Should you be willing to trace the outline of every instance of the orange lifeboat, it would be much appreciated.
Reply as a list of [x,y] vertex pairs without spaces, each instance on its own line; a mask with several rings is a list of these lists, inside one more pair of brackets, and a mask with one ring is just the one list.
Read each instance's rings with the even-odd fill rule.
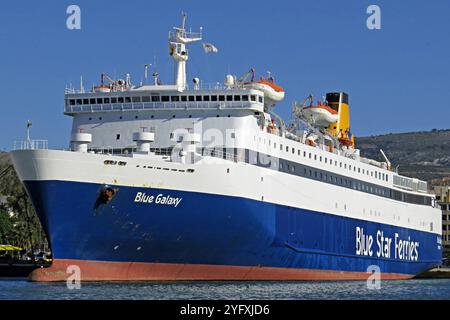
[[336,122],[338,119],[338,112],[330,107],[326,105],[324,105],[319,101],[317,106],[309,106],[302,109],[304,115],[307,120],[314,124],[322,127],[326,127],[332,123]]
[[94,86],[94,91],[99,93],[104,93],[111,92],[111,87],[109,86],[103,85],[99,85],[101,86]]
[[262,75],[259,81],[255,81],[249,82],[244,83],[244,87],[250,89],[254,89],[259,90],[263,92],[266,100],[268,100],[272,102],[278,102],[283,100],[285,96],[285,92],[284,92],[283,88],[277,85],[272,81],[266,80]]

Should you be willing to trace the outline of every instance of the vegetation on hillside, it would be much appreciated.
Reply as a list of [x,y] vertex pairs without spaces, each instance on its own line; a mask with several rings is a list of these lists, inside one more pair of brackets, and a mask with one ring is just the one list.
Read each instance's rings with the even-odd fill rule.
[[1,177],[0,182],[0,195],[3,201],[0,205],[0,244],[8,244],[20,246],[28,250],[36,249],[46,244],[45,236],[37,216],[27,195],[14,170],[13,169],[7,170],[11,164],[6,153],[0,153],[0,173],[7,169],[6,174]]
[[441,179],[446,177],[450,177],[450,130],[433,130],[430,132],[419,132],[379,135],[355,139],[356,146],[361,149],[361,155],[368,158],[383,160],[379,150],[383,149],[394,167],[398,167],[399,173],[404,175],[418,178],[423,180],[430,181],[433,179]]

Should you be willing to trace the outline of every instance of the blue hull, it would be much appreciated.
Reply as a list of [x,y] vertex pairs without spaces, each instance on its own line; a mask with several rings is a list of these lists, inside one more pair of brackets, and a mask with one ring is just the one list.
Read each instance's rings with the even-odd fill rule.
[[[98,198],[104,186],[96,184],[54,181],[24,181],[25,185],[50,241],[54,259],[124,262],[195,264],[226,266],[255,266],[357,272],[366,272],[369,266],[377,265],[383,273],[414,275],[440,264],[441,252],[436,234],[365,221],[237,197],[147,188],[114,186],[115,194],[108,203],[99,203]],[[390,245],[382,246],[383,256],[378,257],[377,233],[383,232],[383,240],[391,239]],[[173,198],[164,203],[159,194]],[[373,242],[370,248],[366,245],[369,241],[366,237],[371,235]],[[149,200],[150,195],[154,197],[151,203],[140,200]],[[177,205],[175,199],[181,199]]]

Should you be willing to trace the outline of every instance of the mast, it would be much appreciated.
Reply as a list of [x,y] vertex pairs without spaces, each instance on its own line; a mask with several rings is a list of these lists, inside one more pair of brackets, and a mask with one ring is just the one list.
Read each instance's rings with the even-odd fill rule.
[[186,87],[187,82],[186,79],[186,62],[188,59],[188,52],[186,48],[186,44],[203,40],[202,39],[202,30],[200,27],[200,32],[196,33],[191,31],[186,31],[186,15],[184,12],[182,15],[182,22],[181,27],[173,27],[174,31],[169,32],[169,52],[170,56],[174,59],[174,80],[175,84],[183,91]]

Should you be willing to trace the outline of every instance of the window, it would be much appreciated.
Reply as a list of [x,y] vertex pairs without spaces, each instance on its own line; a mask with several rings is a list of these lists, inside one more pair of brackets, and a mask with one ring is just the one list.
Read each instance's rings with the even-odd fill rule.
[[186,102],[187,100],[187,96],[183,96],[185,95],[181,96],[181,100],[182,102]]
[[234,101],[241,101],[241,96],[237,95],[234,96]]
[[280,149],[282,152],[283,148],[283,145],[281,143],[280,145]]
[[203,101],[205,101],[209,102],[210,100],[210,96],[203,96]]
[[69,101],[70,106],[71,105],[75,105],[75,101],[76,100],[72,99],[70,100]]
[[250,99],[252,102],[256,102],[256,95],[252,95],[251,94]]
[[103,103],[103,99],[101,98],[97,98],[96,102],[97,100],[97,104],[102,104]]
[[83,104],[86,104],[84,105],[89,104],[89,99],[83,99]]
[[197,95],[195,98],[196,102],[201,102],[202,100],[202,96],[201,95]]
[[118,103],[124,103],[124,98],[122,97],[118,97]]
[[[132,96],[132,101],[133,103],[137,103],[141,102],[141,97],[134,96],[133,98]],[[106,104],[106,101],[105,102]]]
[[82,105],[82,99],[77,99],[76,102],[77,105]]
[[249,101],[249,96],[247,95],[243,95],[242,97],[242,101],[246,101],[245,102]]
[[162,102],[168,102],[169,100],[169,96],[162,96],[161,99]]
[[179,96],[171,96],[171,101],[174,102],[178,102],[179,100]]
[[125,103],[131,103],[131,97],[125,97]]
[[104,102],[105,104],[109,104],[110,102],[110,98],[104,98]]
[[195,96],[189,96],[188,99],[189,102],[191,102],[195,101]]
[[155,96],[157,95],[153,96],[152,95],[151,100],[153,102],[159,102],[160,100],[160,96]]
[[216,95],[212,95],[214,96],[211,96],[211,101],[218,101],[218,97]]
[[226,97],[226,101],[233,101],[233,96],[231,95],[227,95]]
[[120,140],[121,135],[119,134],[116,135],[116,140]]
[[290,147],[286,146],[286,152],[289,152],[289,148]]
[[142,98],[142,102],[150,102],[150,96],[143,96]]
[[219,95],[219,101],[225,101],[225,96],[223,95]]
[[262,96],[258,96],[258,99],[260,103],[263,103],[263,99]]

